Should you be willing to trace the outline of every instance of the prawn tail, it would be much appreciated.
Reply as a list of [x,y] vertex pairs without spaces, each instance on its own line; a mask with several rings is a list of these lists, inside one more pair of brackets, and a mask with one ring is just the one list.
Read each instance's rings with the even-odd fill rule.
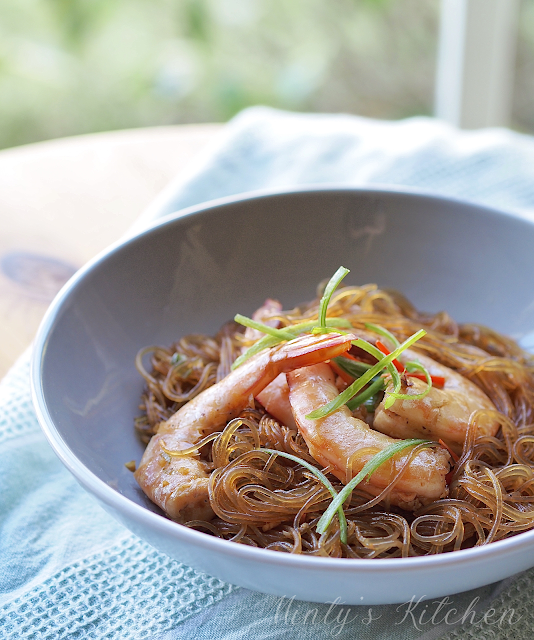
[[281,372],[287,372],[299,368],[309,366],[323,362],[338,356],[350,349],[351,341],[356,339],[356,336],[349,334],[331,333],[307,334],[282,345],[272,353],[272,362],[278,364]]

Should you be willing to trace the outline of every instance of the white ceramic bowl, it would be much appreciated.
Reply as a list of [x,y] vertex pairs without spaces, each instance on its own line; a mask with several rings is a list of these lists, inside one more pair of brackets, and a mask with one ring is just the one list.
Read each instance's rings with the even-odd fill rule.
[[514,215],[453,200],[400,191],[322,188],[272,194],[251,194],[191,208],[108,250],[76,274],[54,301],[43,322],[36,340],[32,377],[34,399],[39,420],[54,450],[74,476],[107,510],[133,532],[170,556],[226,581],[255,590],[311,601],[376,604],[404,602],[413,597],[435,597],[471,589],[504,578],[534,565],[534,531],[483,547],[431,557],[383,560],[355,560],[302,557],[226,542],[166,520],[142,493],[124,463],[141,457],[143,448],[134,433],[133,424],[143,383],[133,364],[138,349],[149,344],[167,344],[190,332],[213,333],[237,312],[249,315],[269,296],[279,298],[286,307],[314,298],[317,283],[343,265],[352,270],[345,282],[356,284],[371,282],[400,290],[420,309],[433,312],[444,309],[458,320],[479,322],[520,338],[534,330],[534,224]]

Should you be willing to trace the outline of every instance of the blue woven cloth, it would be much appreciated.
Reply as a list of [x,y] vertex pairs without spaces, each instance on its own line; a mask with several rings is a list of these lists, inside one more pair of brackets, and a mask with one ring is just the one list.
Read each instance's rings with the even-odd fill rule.
[[[59,462],[41,434],[31,403],[29,387],[29,354],[24,354],[0,385],[0,637],[8,639],[141,639],[215,638],[226,640],[256,638],[429,639],[434,638],[530,638],[534,627],[534,612],[530,604],[534,594],[534,570],[500,583],[433,602],[374,607],[344,606],[342,602],[320,605],[278,598],[238,588],[197,572],[158,553],[109,517],[77,484]],[[325,183],[358,185],[383,183],[416,187],[519,211],[534,217],[534,139],[500,129],[463,133],[433,119],[418,118],[397,122],[382,122],[342,115],[293,114],[255,107],[238,115],[186,176],[171,184],[137,222],[137,230],[157,217],[207,200],[254,189]]]

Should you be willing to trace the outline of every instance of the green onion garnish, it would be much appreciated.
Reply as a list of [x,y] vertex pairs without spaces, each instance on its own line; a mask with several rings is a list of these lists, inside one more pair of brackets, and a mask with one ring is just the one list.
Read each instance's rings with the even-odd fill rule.
[[187,358],[184,354],[177,352],[176,352],[172,355],[171,360],[171,364],[173,365],[177,365],[185,361]]
[[320,330],[324,331],[327,329],[326,320],[326,314],[328,305],[335,290],[343,279],[350,271],[344,267],[340,266],[330,280],[324,290],[319,307],[319,326]]
[[[374,357],[380,362],[384,358],[384,354],[375,346],[363,340],[358,346],[365,351]],[[393,380],[395,392],[399,392],[401,387],[401,378],[396,368],[392,363],[388,363],[386,367]],[[393,404],[394,400],[386,398],[385,405],[386,409]]]
[[368,413],[375,413],[378,405],[381,399],[381,395],[380,392],[372,396],[367,400],[363,403]]
[[[428,394],[432,386],[432,379],[429,373],[423,365],[418,362],[410,362],[405,365],[407,371],[411,372],[418,371],[424,375],[427,383],[427,387],[423,392],[416,394],[404,394],[400,392],[402,382],[399,373],[395,367],[388,367],[388,371],[392,376],[394,387],[392,392],[385,391],[387,396],[384,405],[384,409],[389,409],[397,399],[422,399]],[[370,323],[366,323],[364,327],[388,339],[398,348],[400,345],[397,339],[393,334],[383,327]],[[382,352],[373,347],[373,349],[364,349],[379,359]]]
[[[333,400],[322,407],[313,411],[305,417],[308,419],[317,419],[325,417],[329,415],[338,409],[355,395],[368,383],[404,351],[426,334],[425,330],[421,329],[407,339],[397,348],[385,357],[380,351],[381,359],[369,369],[359,378]],[[366,349],[376,349],[371,345],[362,339],[358,339],[352,343]],[[393,374],[394,366],[388,369]],[[395,372],[398,377],[398,372]]]
[[[292,337],[285,338],[273,337],[272,332],[273,328],[261,323],[256,323],[256,328],[267,334],[255,343],[244,353],[235,360],[231,368],[233,370],[245,362],[251,357],[264,349],[269,348],[279,343],[284,340],[290,340],[314,328],[317,324],[317,320],[312,320],[289,326],[282,330],[274,330],[287,332]],[[327,320],[327,327],[351,329],[350,323],[344,318],[331,318]],[[248,320],[245,316],[236,315],[236,322],[243,324],[238,318]]]
[[[411,400],[424,398],[430,391],[433,385],[431,376],[427,369],[421,364],[417,362],[411,362],[406,365],[407,370],[410,372],[419,371],[425,376],[427,385],[426,389],[420,393],[416,394],[404,394],[394,390],[393,392],[387,392],[388,398],[384,406],[387,410],[391,406],[396,399],[406,399]],[[389,403],[389,398],[394,399]]]
[[314,321],[299,323],[283,329],[277,329],[239,314],[234,317],[235,322],[251,328],[256,329],[266,334],[263,338],[259,340],[253,345],[232,364],[231,370],[235,369],[251,357],[265,348],[269,348],[284,340],[290,340],[307,331],[325,332],[332,328],[352,328],[349,322],[343,318],[332,318],[326,321],[326,312],[331,296],[344,277],[348,274],[349,270],[340,266],[328,283],[321,299],[319,309],[319,325]]
[[392,444],[376,454],[368,461],[357,475],[338,493],[320,519],[317,525],[317,532],[321,534],[325,533],[329,526],[332,520],[334,515],[349,497],[352,492],[357,485],[372,474],[380,466],[391,458],[397,453],[408,447],[423,444],[436,444],[429,441],[420,439],[406,439]]
[[[334,500],[339,496],[325,475],[315,467],[306,461],[287,453],[271,449],[262,449],[259,451],[263,451],[281,456],[299,464],[308,469],[327,489]],[[345,544],[347,543],[347,523],[342,504],[344,503],[342,501],[339,506],[332,512],[329,523],[330,523],[335,512],[337,511],[339,520],[341,541]]]
[[346,404],[348,408],[352,411],[361,405],[374,396],[380,391],[384,389],[385,385],[384,381],[382,377],[378,376],[372,382],[365,390],[355,396],[350,400]]
[[358,378],[369,369],[370,369],[372,365],[347,358],[343,356],[339,356],[332,359],[342,369],[347,373],[354,378]]
[[242,325],[262,332],[275,338],[280,341],[293,339],[295,336],[291,331],[284,329],[278,329],[239,314],[235,314],[234,321]]
[[386,338],[390,340],[390,341],[394,346],[394,348],[399,348],[400,344],[397,338],[389,331],[382,326],[371,323],[365,323],[365,328]]

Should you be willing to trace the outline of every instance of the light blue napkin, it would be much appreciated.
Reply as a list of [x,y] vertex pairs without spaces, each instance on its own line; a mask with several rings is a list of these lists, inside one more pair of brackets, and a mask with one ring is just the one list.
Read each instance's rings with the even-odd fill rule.
[[331,183],[355,186],[385,184],[416,188],[534,215],[534,143],[533,138],[503,129],[460,131],[439,120],[421,117],[398,121],[381,121],[347,115],[303,114],[283,112],[264,107],[255,107],[243,111],[228,124],[218,140],[199,157],[187,176],[180,176],[160,195],[140,218],[135,228],[140,229],[154,219],[186,207],[213,199],[257,189],[287,188],[298,185]]
[[[29,399],[29,353],[24,354],[0,385],[0,639],[34,638],[139,639],[217,638],[224,640],[275,638],[409,639],[422,638],[530,638],[534,627],[534,570],[500,583],[435,601],[376,607],[347,607],[341,602],[319,605],[247,591],[199,573],[160,554],[115,522],[81,489],[56,458],[40,431]],[[417,187],[520,211],[527,216],[534,215],[534,139],[502,130],[461,132],[432,119],[418,118],[397,122],[380,122],[351,116],[284,113],[265,108],[252,108],[237,116],[185,177],[170,185],[137,222],[137,230],[161,215],[207,200],[254,189],[325,183],[357,185],[383,183]]]

